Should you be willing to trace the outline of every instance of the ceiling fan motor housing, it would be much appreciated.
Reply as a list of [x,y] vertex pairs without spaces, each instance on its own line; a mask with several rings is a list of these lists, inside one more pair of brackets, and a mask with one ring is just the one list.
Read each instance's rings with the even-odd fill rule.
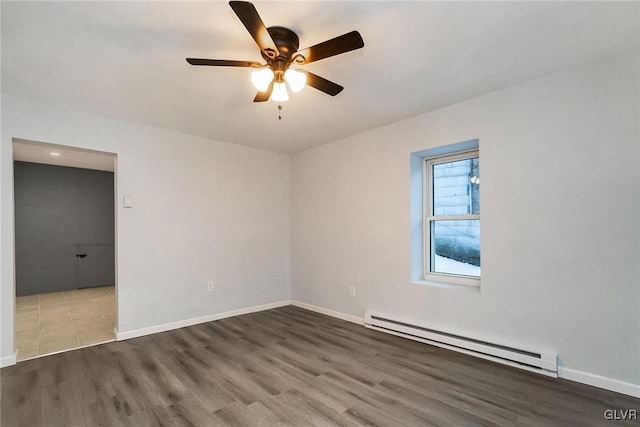
[[261,51],[262,56],[272,69],[284,71],[291,64],[292,60],[291,56],[298,51],[299,45],[299,39],[296,33],[287,28],[278,26],[268,27],[267,30],[271,37],[279,52],[278,56],[274,58],[269,56],[269,52]]

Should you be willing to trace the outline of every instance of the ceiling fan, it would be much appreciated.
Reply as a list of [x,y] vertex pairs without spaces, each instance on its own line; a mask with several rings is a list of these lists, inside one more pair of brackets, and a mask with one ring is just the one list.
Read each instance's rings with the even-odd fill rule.
[[286,85],[294,92],[299,92],[306,84],[332,96],[341,92],[343,87],[308,71],[289,68],[293,64],[302,65],[361,48],[365,46],[362,37],[356,30],[304,49],[298,51],[299,39],[295,32],[287,28],[278,26],[266,27],[253,4],[245,1],[230,1],[229,4],[248,31],[259,47],[262,56],[266,64],[253,61],[186,58],[187,62],[192,65],[203,66],[223,66],[256,68],[251,77],[253,83],[259,91],[253,102],[263,102],[270,99],[280,102],[288,100]]

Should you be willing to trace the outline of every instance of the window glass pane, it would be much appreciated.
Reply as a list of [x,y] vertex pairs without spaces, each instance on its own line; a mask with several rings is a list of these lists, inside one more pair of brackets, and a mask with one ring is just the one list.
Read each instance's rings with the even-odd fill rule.
[[453,220],[439,221],[431,221],[431,272],[472,276],[480,277],[480,220]]
[[474,158],[433,165],[433,180],[432,185],[433,193],[433,211],[432,215],[453,215],[476,214],[480,214],[479,193],[480,176],[479,167],[479,158]]

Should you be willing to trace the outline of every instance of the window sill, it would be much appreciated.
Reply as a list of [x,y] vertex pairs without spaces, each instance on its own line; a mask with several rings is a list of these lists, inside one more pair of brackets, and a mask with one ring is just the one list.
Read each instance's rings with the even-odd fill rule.
[[476,292],[480,293],[480,287],[479,280],[477,285],[464,284],[454,283],[448,283],[429,280],[415,280],[410,283],[417,285],[426,286],[437,288],[450,289],[455,290],[472,292]]

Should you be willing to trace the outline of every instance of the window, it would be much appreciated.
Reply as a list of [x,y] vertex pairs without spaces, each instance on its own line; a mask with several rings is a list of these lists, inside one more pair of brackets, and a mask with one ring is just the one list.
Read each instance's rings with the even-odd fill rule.
[[471,286],[480,286],[480,201],[479,197],[480,177],[479,151],[473,150],[424,160],[424,223],[424,280]]

